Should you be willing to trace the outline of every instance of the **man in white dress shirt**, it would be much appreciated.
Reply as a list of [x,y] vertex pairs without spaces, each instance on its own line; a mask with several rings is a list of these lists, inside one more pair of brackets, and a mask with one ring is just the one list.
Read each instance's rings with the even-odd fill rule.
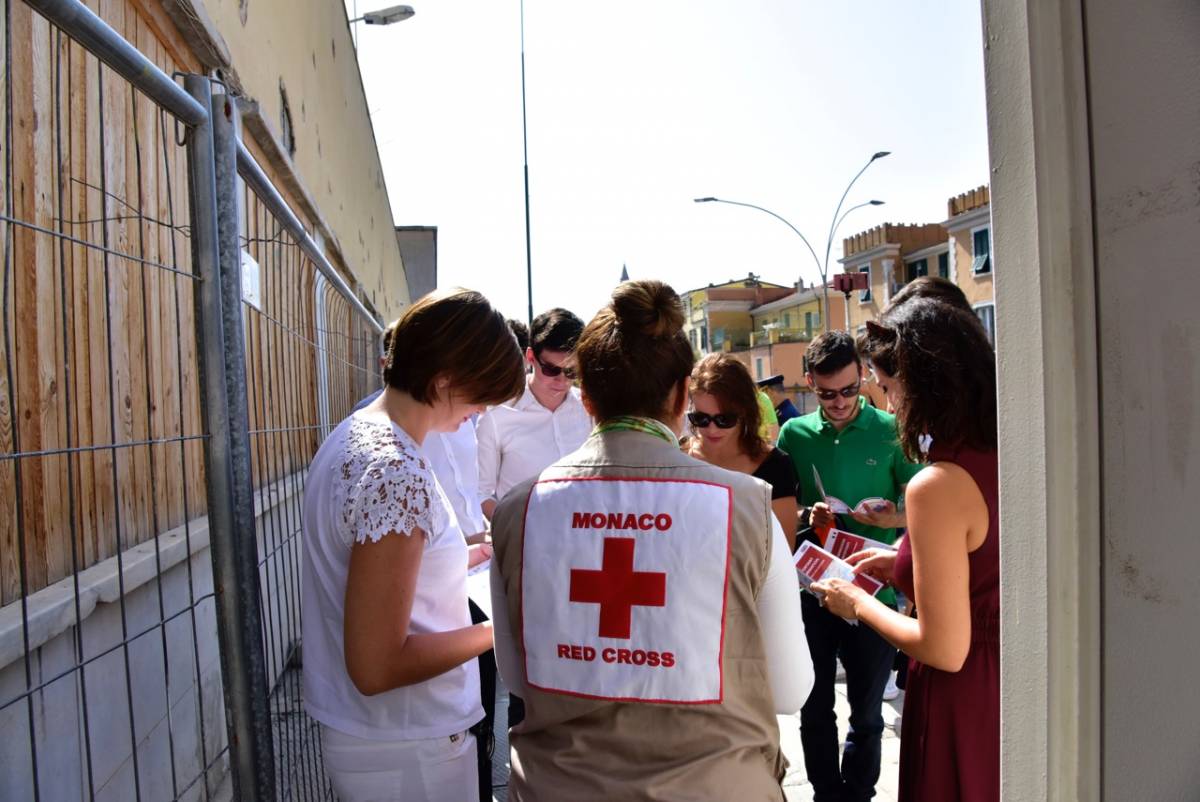
[[579,391],[574,385],[573,350],[584,323],[568,310],[557,308],[539,315],[533,322],[526,357],[532,367],[524,394],[513,403],[493,407],[481,416],[477,430],[479,485],[482,511],[489,519],[498,501],[514,486],[541,473],[544,469],[580,447],[590,434],[593,424],[581,401]]

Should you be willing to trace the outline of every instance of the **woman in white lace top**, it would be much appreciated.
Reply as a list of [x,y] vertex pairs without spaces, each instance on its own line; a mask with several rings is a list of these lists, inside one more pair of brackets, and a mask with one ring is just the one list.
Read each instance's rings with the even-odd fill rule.
[[467,547],[448,502],[418,450],[427,433],[452,431],[483,407],[513,398],[524,388],[521,353],[503,317],[477,292],[453,290],[433,293],[414,304],[395,325],[384,376],[387,387],[380,397],[342,422],[323,443],[310,466],[304,502],[302,627],[304,648],[304,697],[307,710],[321,725],[323,758],[328,775],[340,800],[477,800],[475,742],[467,730],[482,717],[475,657],[492,647],[491,623],[471,625],[464,583],[469,566],[489,557],[489,546]]

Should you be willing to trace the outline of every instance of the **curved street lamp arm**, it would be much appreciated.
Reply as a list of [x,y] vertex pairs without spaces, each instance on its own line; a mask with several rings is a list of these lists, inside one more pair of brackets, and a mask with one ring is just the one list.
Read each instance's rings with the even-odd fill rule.
[[835,230],[840,222],[839,215],[845,200],[850,190],[862,174],[881,156],[876,154],[863,166],[849,183],[846,188],[836,208],[827,241],[827,246],[825,256],[825,265],[828,262]]
[[755,209],[768,214],[785,224],[796,234],[801,238],[813,257],[823,281],[825,280],[825,270],[811,245],[805,236],[792,224],[787,220],[778,214],[770,210],[763,207],[748,203],[722,199],[718,198],[704,199],[706,201],[716,202],[745,207]]
[[836,221],[831,232],[831,235],[836,233],[841,224],[850,213],[865,206],[876,205],[870,201],[867,201],[851,207],[844,212]]

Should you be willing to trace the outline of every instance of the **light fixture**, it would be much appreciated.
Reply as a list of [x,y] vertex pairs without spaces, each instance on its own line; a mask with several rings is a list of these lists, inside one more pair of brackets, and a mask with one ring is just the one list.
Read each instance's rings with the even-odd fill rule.
[[354,19],[349,20],[350,25],[361,21],[368,25],[388,25],[406,20],[413,16],[415,12],[412,6],[406,5],[399,5],[367,13]]

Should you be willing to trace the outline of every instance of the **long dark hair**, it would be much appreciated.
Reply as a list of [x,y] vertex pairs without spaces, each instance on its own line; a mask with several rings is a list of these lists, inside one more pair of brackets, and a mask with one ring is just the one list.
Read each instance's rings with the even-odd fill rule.
[[879,323],[868,322],[863,344],[864,355],[873,366],[898,379],[904,388],[896,408],[900,442],[909,460],[922,461],[921,436],[931,436],[935,444],[948,448],[963,447],[992,452],[997,449],[997,414],[995,356],[986,334],[972,313],[932,298],[914,298],[886,310]]
[[755,383],[746,367],[741,361],[729,354],[720,353],[707,356],[696,365],[691,376],[691,392],[710,394],[717,398],[723,410],[737,414],[739,421],[738,436],[742,450],[754,459],[762,456],[770,449],[767,443],[760,435],[761,415]]

